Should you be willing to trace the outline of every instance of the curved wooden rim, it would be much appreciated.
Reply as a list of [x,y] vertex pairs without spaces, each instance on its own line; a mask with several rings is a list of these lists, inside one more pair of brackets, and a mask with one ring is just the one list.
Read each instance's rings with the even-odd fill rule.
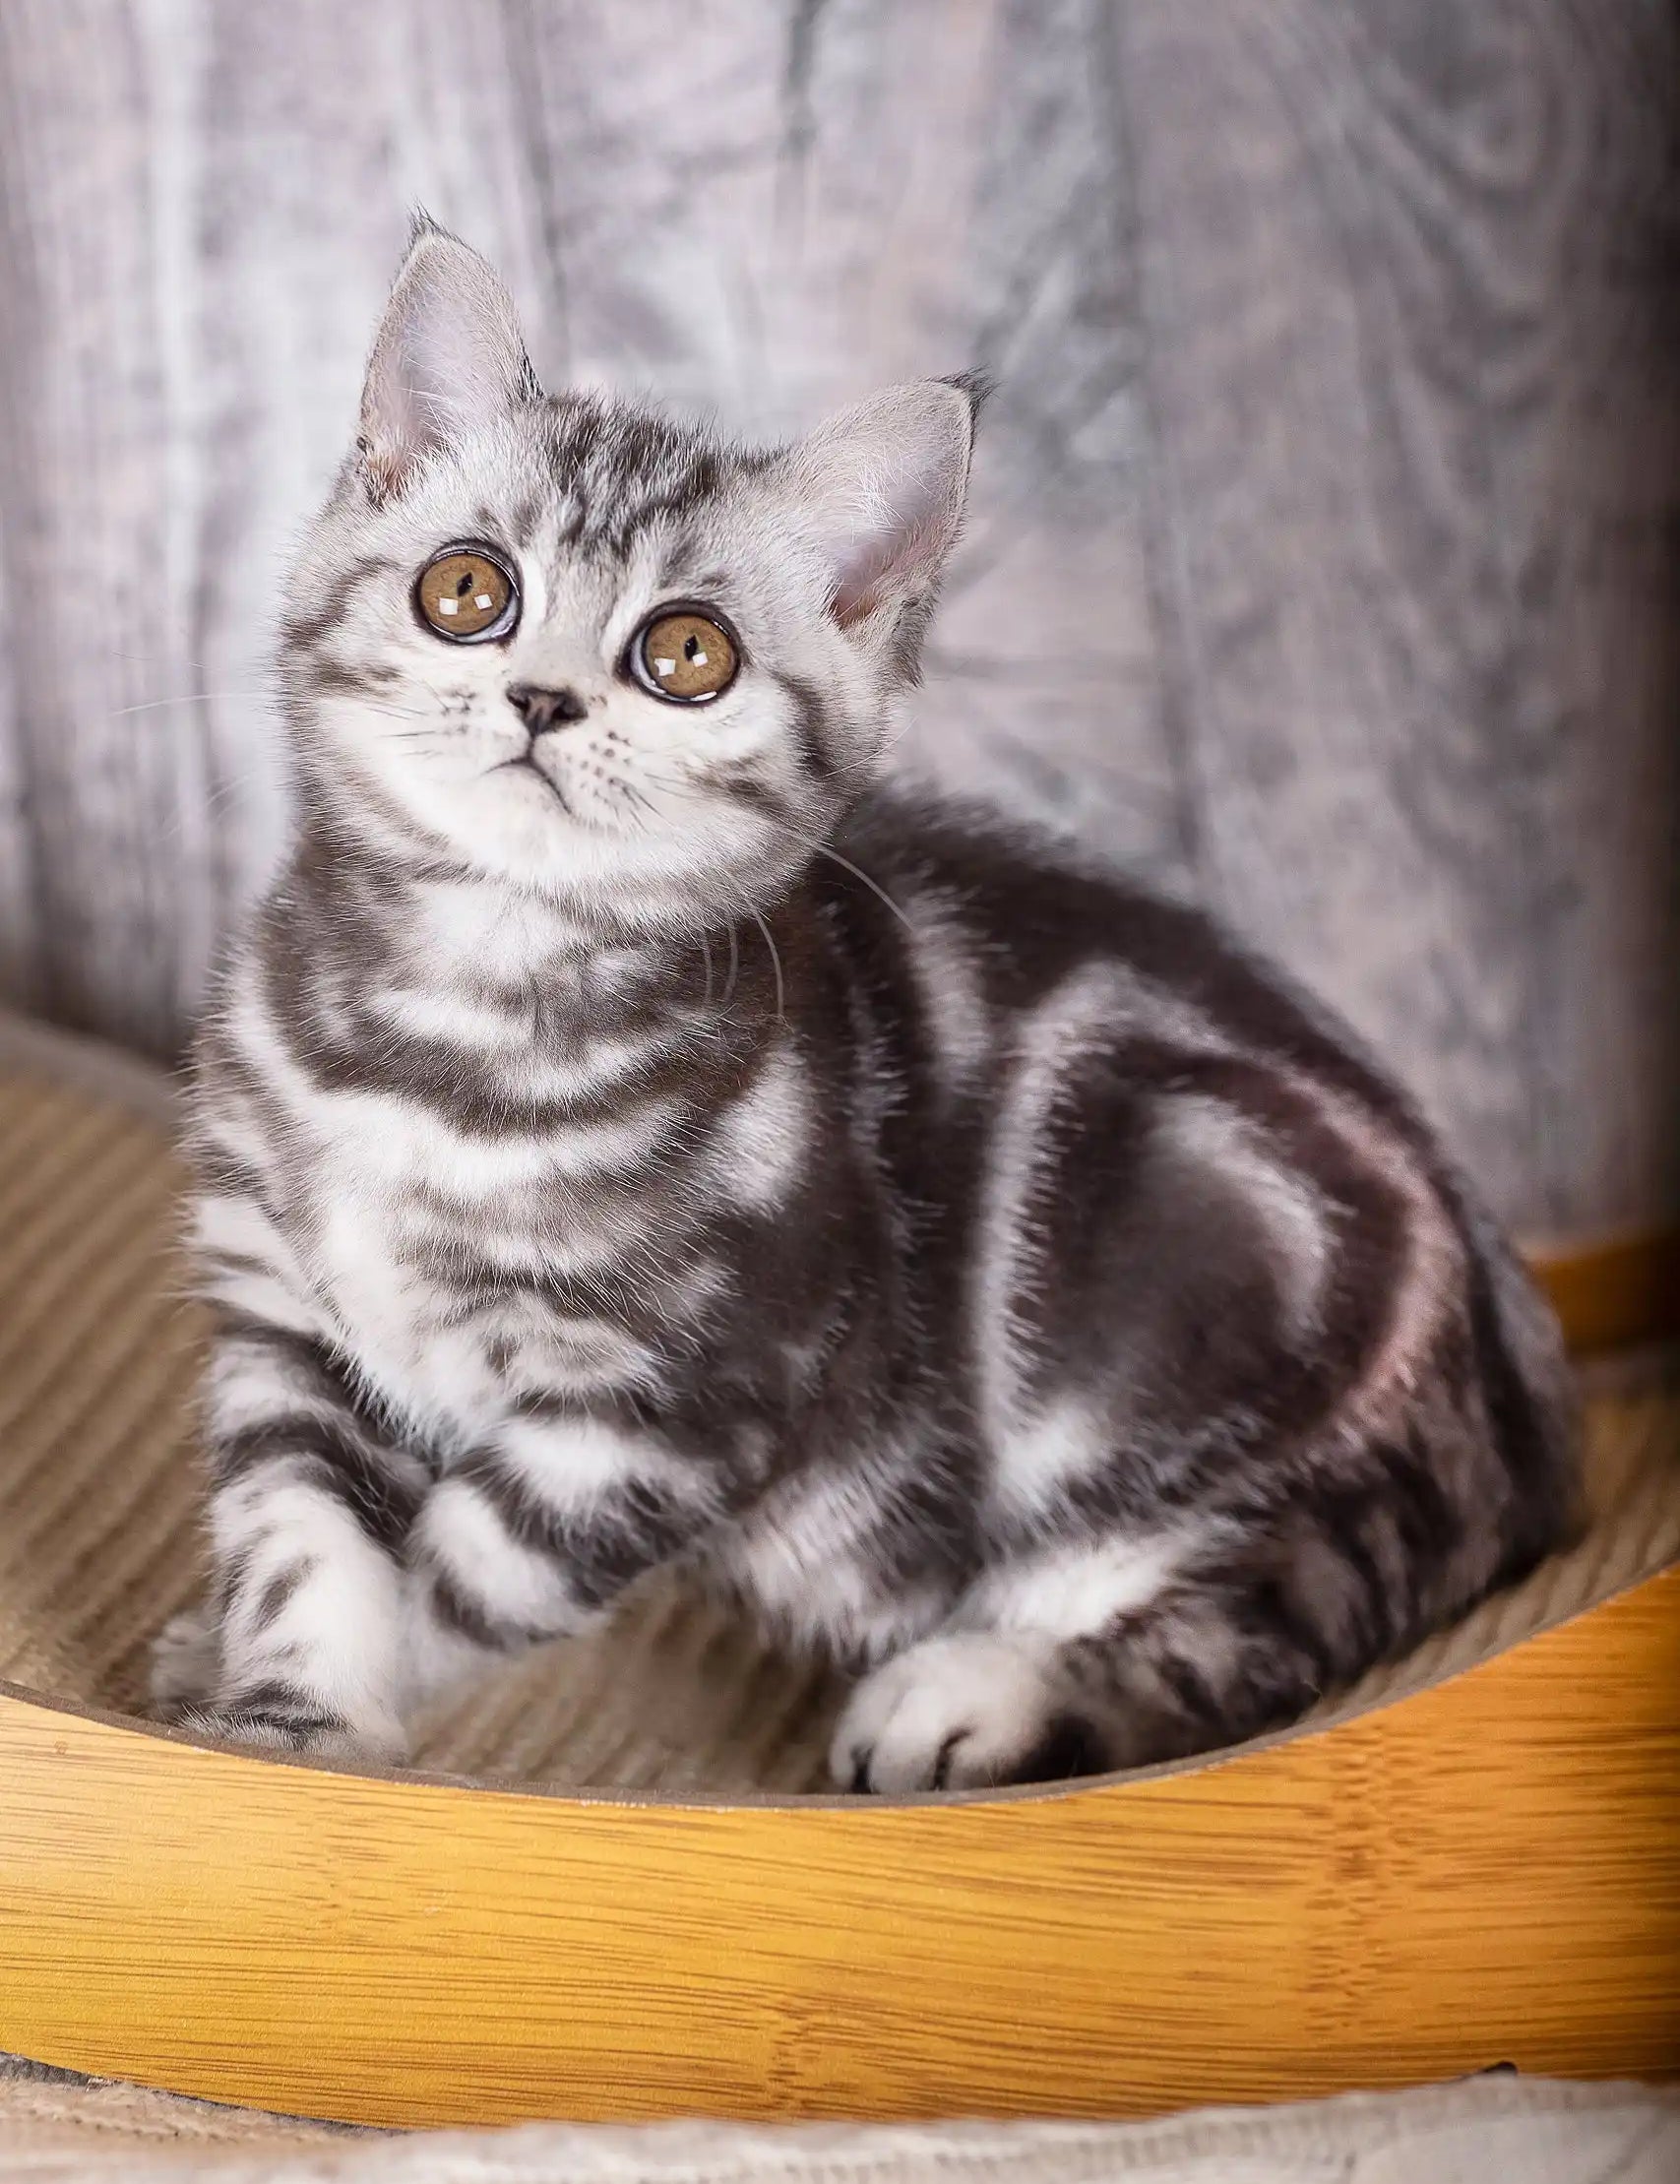
[[1586,1357],[1680,1338],[1680,1225],[1621,1232],[1587,1245],[1530,1251],[1529,1263],[1557,1312],[1572,1354]]
[[191,1745],[0,1695],[0,2049],[177,2090],[338,2120],[406,2124],[709,2115],[763,2119],[994,2114],[1137,2115],[1211,2100],[1287,2098],[1458,2076],[1501,2061],[1555,2076],[1680,2076],[1680,1593],[1677,1569],[1440,1686],[1339,1726],[1182,1774],[1014,1801],[925,1805],[636,1806],[334,1774]]

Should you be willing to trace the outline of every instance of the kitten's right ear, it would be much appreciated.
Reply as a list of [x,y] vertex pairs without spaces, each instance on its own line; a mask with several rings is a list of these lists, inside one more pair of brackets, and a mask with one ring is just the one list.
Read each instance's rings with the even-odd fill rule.
[[416,215],[407,251],[376,338],[363,390],[358,453],[367,490],[376,502],[401,491],[418,462],[490,416],[541,396],[507,290],[484,258],[422,215]]

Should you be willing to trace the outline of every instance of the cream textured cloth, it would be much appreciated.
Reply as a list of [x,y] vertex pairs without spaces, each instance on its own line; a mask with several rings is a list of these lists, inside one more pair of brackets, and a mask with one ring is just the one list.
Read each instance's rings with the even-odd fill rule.
[[223,2184],[1675,2184],[1680,2177],[1680,2096],[1621,2086],[1584,2087],[1499,2076],[1400,2095],[1358,2096],[1276,2109],[1207,2110],[1154,2124],[737,2128],[691,2122],[640,2128],[536,2125],[501,2132],[360,2135],[281,2121],[116,2087],[7,2080],[0,2073],[0,2184],[69,2184],[209,2178]]

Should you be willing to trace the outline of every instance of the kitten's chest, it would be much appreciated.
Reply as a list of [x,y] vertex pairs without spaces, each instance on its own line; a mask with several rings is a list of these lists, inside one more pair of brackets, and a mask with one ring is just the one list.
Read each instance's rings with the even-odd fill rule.
[[578,1398],[656,1385],[665,1368],[663,1342],[622,1309],[621,1261],[649,1247],[623,1175],[580,1172],[561,1134],[551,1132],[472,1137],[412,1113],[376,1111],[353,1099],[319,1117],[305,1223],[310,1268],[320,1298],[364,1375],[400,1412],[442,1444],[475,1441],[532,1398]]

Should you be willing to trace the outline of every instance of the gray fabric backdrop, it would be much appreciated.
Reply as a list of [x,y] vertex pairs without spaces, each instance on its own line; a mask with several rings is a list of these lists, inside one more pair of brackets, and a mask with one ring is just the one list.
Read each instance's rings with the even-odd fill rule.
[[1680,928],[1675,856],[1680,760],[1680,364],[1675,192],[1680,38],[1668,0],[0,0],[0,991],[159,1052],[179,1042],[227,919],[273,856],[283,815],[261,696],[278,562],[349,433],[361,357],[414,200],[494,255],[513,284],[545,379],[637,384],[774,433],[884,380],[982,362],[1001,379],[915,742],[955,780],[999,786],[1213,904],[1335,997],[1398,1060],[1500,1205],[1531,1229],[1578,1229],[1680,1208]]

